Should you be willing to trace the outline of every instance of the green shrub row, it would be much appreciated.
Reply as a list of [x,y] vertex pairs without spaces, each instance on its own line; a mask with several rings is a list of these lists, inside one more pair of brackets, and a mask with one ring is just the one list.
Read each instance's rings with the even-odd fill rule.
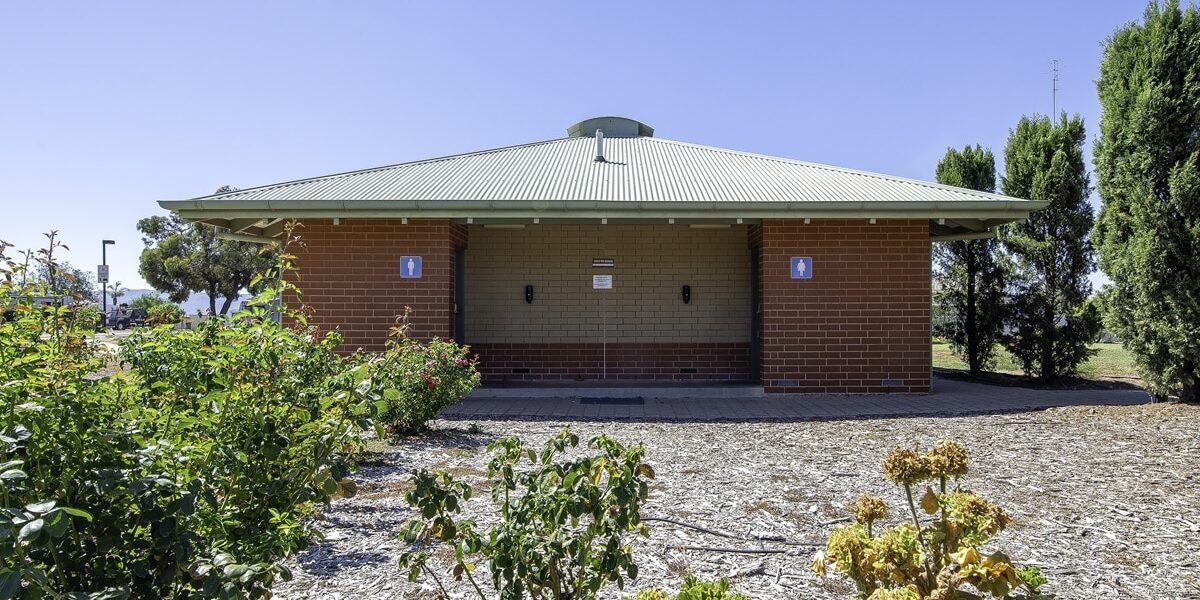
[[[477,377],[473,365],[455,363],[466,351],[446,342],[397,342],[384,355],[341,357],[334,352],[340,336],[308,328],[301,313],[292,313],[284,326],[253,310],[234,319],[209,319],[190,332],[164,326],[138,331],[123,342],[116,358],[88,339],[93,325],[80,323],[67,307],[32,307],[20,302],[40,290],[22,289],[12,282],[22,266],[7,260],[0,248],[0,305],[14,307],[13,319],[0,322],[0,569],[0,598],[103,598],[266,597],[274,580],[291,576],[280,562],[318,536],[310,520],[320,505],[356,490],[349,477],[364,431],[386,420],[416,429],[435,413],[420,404],[431,397],[443,402],[460,397]],[[461,377],[444,377],[455,393],[444,392],[416,377],[425,390],[419,397],[406,397],[414,387],[390,371],[390,365],[425,360],[432,347]],[[266,306],[289,286],[282,282],[258,299]],[[38,259],[53,266],[54,243]]]

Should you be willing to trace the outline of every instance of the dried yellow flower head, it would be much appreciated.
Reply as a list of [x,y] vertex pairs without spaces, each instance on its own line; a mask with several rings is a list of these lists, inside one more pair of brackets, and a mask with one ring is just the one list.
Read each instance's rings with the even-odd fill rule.
[[916,450],[905,448],[895,448],[886,458],[883,465],[883,472],[886,478],[898,484],[909,485],[929,479],[930,474],[925,462]]
[[850,507],[850,511],[857,523],[866,524],[887,518],[888,510],[886,503],[879,496],[861,495]]
[[951,516],[963,526],[969,534],[993,536],[1008,526],[1012,521],[1011,517],[996,504],[972,492],[959,490],[949,494],[947,503]]
[[965,447],[955,441],[941,441],[925,454],[923,458],[931,474],[936,477],[962,477],[968,473],[968,455]]

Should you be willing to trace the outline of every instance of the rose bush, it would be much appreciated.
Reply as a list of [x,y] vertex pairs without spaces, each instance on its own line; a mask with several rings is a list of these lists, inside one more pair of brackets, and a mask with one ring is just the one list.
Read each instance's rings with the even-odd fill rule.
[[407,309],[401,325],[393,329],[393,335],[383,353],[360,355],[358,359],[367,372],[367,393],[379,402],[378,421],[393,435],[419,432],[443,409],[460,401],[480,383],[480,375],[468,347],[437,338],[425,342],[407,337]]
[[[120,355],[128,371],[107,374],[111,356],[87,337],[93,324],[78,323],[67,307],[36,307],[22,299],[55,291],[18,286],[25,264],[7,260],[0,244],[0,305],[13,307],[14,319],[0,323],[0,554],[0,598],[78,597],[103,598],[265,597],[276,578],[290,576],[280,561],[306,545],[315,534],[310,519],[319,504],[355,490],[349,478],[362,427],[369,427],[373,401],[364,392],[367,369],[339,358],[332,350],[340,339],[308,329],[299,313],[288,327],[263,318],[212,319],[193,331],[175,331],[165,326],[134,334],[122,344]],[[54,272],[57,243],[52,235],[49,248],[37,254],[38,265]],[[286,287],[283,282],[263,293],[266,301]]]

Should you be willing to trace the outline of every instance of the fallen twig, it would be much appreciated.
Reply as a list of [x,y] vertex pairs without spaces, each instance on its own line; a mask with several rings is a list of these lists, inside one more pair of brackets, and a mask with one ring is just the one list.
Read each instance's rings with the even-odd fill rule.
[[725,553],[752,554],[782,554],[787,552],[787,550],[781,549],[757,549],[712,547],[681,545],[667,545],[665,549],[672,550],[686,550]]
[[842,517],[818,523],[823,527],[839,523],[852,521],[852,517]]
[[[767,541],[792,546],[812,547],[817,545],[810,543],[789,541],[783,536],[760,532],[751,532],[750,537],[736,535],[665,517],[643,517],[641,521],[663,522],[729,539],[750,542],[762,542]],[[831,522],[838,522],[847,519],[836,520]]]
[[674,519],[663,517],[642,517],[642,521],[664,522],[699,531],[713,535],[730,539],[735,539],[745,541],[751,541],[740,536],[703,527]]

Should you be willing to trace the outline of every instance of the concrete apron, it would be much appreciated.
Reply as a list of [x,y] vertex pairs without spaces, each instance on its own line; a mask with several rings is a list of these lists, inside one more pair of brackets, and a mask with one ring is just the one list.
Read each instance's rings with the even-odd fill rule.
[[1133,405],[1151,402],[1148,394],[1140,390],[1042,390],[994,386],[935,377],[930,394],[764,394],[762,386],[744,385],[601,387],[583,385],[556,387],[544,385],[480,388],[463,401],[446,409],[440,416],[450,420],[620,420],[643,421],[794,421],[931,416],[958,416],[1019,412],[1067,406],[1094,405]]
[[469,399],[580,398],[623,398],[720,399],[740,399],[761,398],[766,396],[763,386],[750,384],[721,384],[705,385],[647,384],[635,383],[628,385],[561,385],[484,386],[470,393]]

